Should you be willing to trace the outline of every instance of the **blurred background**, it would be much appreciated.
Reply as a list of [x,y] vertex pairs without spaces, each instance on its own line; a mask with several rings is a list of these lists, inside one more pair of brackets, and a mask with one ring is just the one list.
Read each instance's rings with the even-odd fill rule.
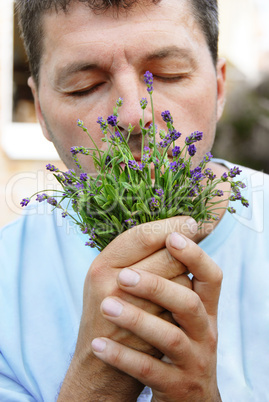
[[[227,78],[227,104],[218,127],[215,144],[212,152],[214,156],[226,159],[236,164],[241,164],[269,173],[269,23],[269,0],[219,0],[220,16],[220,56],[225,57],[228,63]],[[54,178],[45,168],[46,163],[50,162],[64,168],[51,144],[43,138],[40,128],[36,121],[32,97],[26,82],[29,74],[24,51],[18,32],[16,17],[13,10],[13,0],[0,0],[0,212],[0,227],[16,218],[21,214],[20,202],[22,198],[41,190],[55,187]]]

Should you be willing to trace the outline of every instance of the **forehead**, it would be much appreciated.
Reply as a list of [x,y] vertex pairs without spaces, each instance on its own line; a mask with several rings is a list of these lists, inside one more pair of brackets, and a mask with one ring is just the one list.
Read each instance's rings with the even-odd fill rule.
[[[43,15],[43,26],[44,40],[43,53],[41,65],[45,63],[60,60],[70,64],[71,60],[92,58],[92,62],[103,59],[103,63],[111,64],[116,63],[115,56],[121,54],[132,63],[132,58],[139,59],[152,52],[158,52],[158,46],[162,53],[166,47],[178,47],[182,50],[181,54],[185,57],[188,51],[197,52],[203,49],[208,52],[206,40],[192,13],[188,0],[162,0],[158,3],[139,1],[126,11],[122,10],[118,12],[112,7],[105,12],[95,13],[84,4],[79,2],[72,2],[67,13],[51,11]],[[120,56],[117,60],[120,64]],[[117,68],[121,66],[114,64]]]

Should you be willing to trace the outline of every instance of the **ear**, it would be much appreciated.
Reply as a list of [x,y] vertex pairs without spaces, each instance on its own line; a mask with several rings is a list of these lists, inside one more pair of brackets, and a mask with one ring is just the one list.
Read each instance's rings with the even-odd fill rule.
[[42,129],[43,134],[47,140],[52,141],[45,122],[42,111],[38,95],[38,90],[35,82],[32,76],[28,78],[28,85],[31,89],[34,99],[34,100],[36,115],[38,119]]
[[223,58],[219,58],[217,64],[216,70],[217,70],[217,121],[221,118],[225,104],[226,100],[226,60]]

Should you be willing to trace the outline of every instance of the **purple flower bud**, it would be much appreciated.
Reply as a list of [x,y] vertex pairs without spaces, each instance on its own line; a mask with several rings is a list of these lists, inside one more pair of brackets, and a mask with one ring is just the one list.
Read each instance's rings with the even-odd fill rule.
[[172,150],[172,155],[173,157],[177,157],[180,153],[180,147],[179,146],[175,146]]
[[138,163],[134,160],[128,160],[128,166],[130,169],[137,170],[139,169],[139,167]]
[[207,178],[211,180],[213,180],[217,177],[216,176],[213,172],[212,169],[208,168],[204,170],[204,173]]
[[51,164],[47,164],[46,167],[46,169],[52,172],[59,172],[59,169],[55,167],[55,166]]
[[239,167],[234,166],[234,168],[231,168],[228,173],[228,176],[232,178],[233,178],[238,175],[243,171],[239,169]]
[[204,157],[202,161],[202,163],[206,163],[210,162],[213,157],[213,156],[209,151]]
[[163,189],[159,188],[161,189],[155,189],[155,193],[160,197],[162,198],[164,196],[164,192]]
[[57,200],[56,199],[52,197],[48,197],[47,200],[48,203],[53,206],[57,206]]
[[164,122],[169,123],[167,122],[173,123],[173,119],[170,113],[171,112],[167,110],[163,112],[162,111],[161,115],[163,119]]
[[160,201],[154,197],[152,197],[150,202],[149,205],[151,211],[153,211],[159,208],[160,206]]
[[147,90],[149,94],[152,94],[153,90],[153,74],[151,72],[147,71],[146,72],[144,75],[144,82],[145,82],[147,86]]
[[243,206],[248,207],[249,205],[248,199],[247,201],[246,199],[242,197],[241,202]]
[[48,196],[44,193],[42,194],[38,194],[36,198],[36,201],[41,202],[42,202],[48,198]]
[[117,116],[111,115],[109,117],[108,115],[107,122],[107,123],[113,127],[115,127],[117,124]]
[[23,207],[28,205],[30,201],[30,199],[28,196],[27,198],[23,198],[21,202],[20,203],[21,206]]
[[236,213],[236,211],[233,207],[229,207],[227,208],[228,212],[232,213],[230,214]]
[[146,98],[142,98],[140,101],[140,105],[143,110],[145,109],[148,103],[147,99]]
[[116,101],[116,105],[119,107],[121,107],[123,103],[123,98],[119,97],[120,98]]
[[128,225],[129,228],[131,228],[137,225],[137,221],[131,218],[128,219],[123,221]]
[[225,182],[228,180],[228,176],[226,172],[224,172],[221,177],[221,179],[224,183]]
[[195,154],[197,150],[194,144],[192,144],[188,146],[188,152],[191,157],[193,157]]
[[87,173],[81,173],[80,176],[80,180],[83,181],[87,181],[88,177]]
[[186,137],[185,141],[186,145],[190,145],[198,141],[202,140],[203,136],[203,132],[195,131],[197,132],[192,133],[190,136]]

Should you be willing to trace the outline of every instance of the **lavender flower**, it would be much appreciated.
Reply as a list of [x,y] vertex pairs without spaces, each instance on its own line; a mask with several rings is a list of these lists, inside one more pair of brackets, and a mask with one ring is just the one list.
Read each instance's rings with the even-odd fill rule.
[[172,150],[172,155],[173,157],[177,157],[180,153],[180,147],[179,146],[175,146]]
[[238,167],[234,166],[234,168],[231,168],[228,173],[228,176],[232,178],[236,177],[238,175],[242,172]]
[[47,200],[48,203],[53,206],[57,206],[58,204],[56,199],[52,197],[48,197]]
[[221,177],[221,180],[224,182],[228,181],[228,176],[226,172],[224,172]]
[[107,121],[107,123],[113,127],[115,127],[117,124],[117,116],[113,115],[109,115],[111,116],[108,116]]
[[108,127],[108,123],[101,117],[98,117],[97,122],[100,126],[101,130],[103,133],[104,134],[108,133],[107,132]]
[[248,207],[249,205],[249,204],[248,200],[242,197],[241,202],[243,206]]
[[20,203],[21,206],[23,207],[28,205],[30,201],[30,199],[28,196],[27,198],[23,198],[21,202]]
[[78,119],[77,122],[77,126],[81,127],[82,129],[84,126],[84,124],[82,120]]
[[48,198],[48,196],[44,193],[42,194],[37,194],[36,201],[41,202],[42,202]]
[[159,208],[160,206],[160,201],[154,197],[152,197],[150,202],[149,205],[151,211],[153,211]]
[[128,160],[128,167],[133,170],[139,170],[139,167],[138,163],[134,160]]
[[227,209],[229,213],[233,214],[237,212],[236,211],[233,207],[228,207]]
[[213,157],[214,156],[210,153],[212,152],[207,152],[202,161],[202,163],[206,163],[210,162]]
[[122,143],[123,141],[123,140],[122,136],[120,132],[116,131],[114,136],[114,134],[113,133],[110,137],[110,138],[114,144],[118,143]]
[[170,171],[175,172],[179,171],[178,170],[178,168],[179,166],[177,161],[174,161],[170,163],[169,167]]
[[116,105],[119,107],[121,107],[123,103],[123,98],[119,97],[120,98],[116,101]]
[[128,219],[123,221],[128,225],[129,228],[131,228],[137,225],[137,221],[131,218]]
[[182,134],[174,129],[173,130],[169,129],[170,137],[172,142],[177,140],[181,135]]
[[191,157],[194,156],[197,150],[197,149],[194,144],[192,144],[188,146],[188,152]]
[[61,214],[63,218],[67,217],[68,214],[67,211],[63,211],[65,212],[61,212],[63,213]]
[[46,167],[46,169],[52,172],[59,172],[59,169],[55,167],[55,166],[51,164],[47,164]]
[[170,111],[167,110],[163,112],[162,111],[161,115],[163,119],[163,121],[167,123],[170,122],[172,125],[173,123],[173,119],[171,115]]
[[193,132],[190,136],[186,137],[185,141],[186,145],[190,145],[198,141],[202,140],[203,136],[203,132],[198,131],[194,131],[196,132]]
[[198,167],[194,168],[196,169],[190,171],[191,177],[191,181],[194,185],[195,184],[203,180],[205,177],[204,172],[203,174],[202,170],[200,166]]
[[208,168],[207,167],[204,171],[205,176],[210,180],[214,180],[216,177],[217,176],[213,173],[212,169]]
[[223,191],[221,190],[215,190],[212,194],[212,196],[216,196],[220,197],[224,195]]
[[83,181],[87,181],[88,180],[88,176],[87,173],[81,173],[80,176],[80,180]]
[[153,92],[153,74],[151,72],[147,71],[146,72],[144,75],[144,82],[145,82],[147,86],[147,90],[149,94],[152,94]]
[[164,195],[164,190],[160,188],[161,189],[155,189],[155,193],[160,197],[162,198]]
[[140,105],[143,110],[145,109],[148,103],[147,99],[146,98],[142,98],[140,101]]

